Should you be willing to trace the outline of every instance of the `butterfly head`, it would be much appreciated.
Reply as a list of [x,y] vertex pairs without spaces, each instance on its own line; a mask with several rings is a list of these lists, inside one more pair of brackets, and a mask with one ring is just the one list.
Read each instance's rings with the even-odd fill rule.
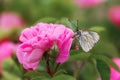
[[75,37],[80,37],[82,32],[81,30],[77,30],[75,34],[77,36]]

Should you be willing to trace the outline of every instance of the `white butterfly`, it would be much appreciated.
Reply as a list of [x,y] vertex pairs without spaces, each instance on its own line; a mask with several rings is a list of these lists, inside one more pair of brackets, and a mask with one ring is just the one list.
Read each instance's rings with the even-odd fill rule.
[[99,39],[99,37],[98,33],[92,31],[84,30],[78,30],[76,33],[76,37],[77,37],[82,48],[85,52],[87,52],[92,49],[96,42],[97,43]]

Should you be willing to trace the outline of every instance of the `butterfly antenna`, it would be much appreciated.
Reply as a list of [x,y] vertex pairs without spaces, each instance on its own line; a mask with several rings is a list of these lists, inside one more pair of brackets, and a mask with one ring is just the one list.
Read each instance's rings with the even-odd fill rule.
[[78,19],[77,22],[76,31],[78,31]]

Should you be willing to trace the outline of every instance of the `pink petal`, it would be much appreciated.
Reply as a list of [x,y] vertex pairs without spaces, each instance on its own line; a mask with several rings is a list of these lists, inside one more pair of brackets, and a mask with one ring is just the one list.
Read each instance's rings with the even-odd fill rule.
[[34,37],[32,34],[32,30],[29,28],[27,28],[23,30],[21,36],[20,37],[20,41],[23,42],[24,42]]
[[44,51],[40,49],[34,49],[28,57],[27,62],[29,63],[33,63],[38,61],[42,58]]
[[22,65],[23,63],[24,52],[22,52],[18,47],[17,51],[16,55],[17,55],[18,60]]
[[62,63],[66,61],[69,57],[70,54],[69,53],[72,43],[73,39],[71,39],[63,43],[62,48],[61,46],[60,52],[57,58],[56,59],[57,64],[58,63]]
[[39,62],[31,63],[27,64],[29,63],[24,62],[23,65],[23,67],[27,70],[32,70],[30,69],[35,70],[38,66]]

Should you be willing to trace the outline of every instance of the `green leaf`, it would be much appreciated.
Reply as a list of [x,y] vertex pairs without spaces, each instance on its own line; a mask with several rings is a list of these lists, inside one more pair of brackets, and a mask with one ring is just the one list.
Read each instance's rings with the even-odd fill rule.
[[39,77],[32,78],[31,80],[50,80],[50,79],[43,77],[39,76]]
[[73,77],[68,75],[62,74],[57,76],[56,76],[51,79],[52,80],[77,80]]
[[79,50],[72,50],[70,51],[71,55],[81,54],[79,53],[82,51]]
[[101,55],[93,55],[94,58],[98,60],[104,61],[107,65],[111,66],[118,71],[120,71],[119,67],[110,59],[108,57]]
[[77,20],[73,20],[72,22],[71,20],[71,25],[72,25],[74,29],[72,30],[76,31],[77,30],[77,26],[78,26]]
[[41,75],[41,73],[37,71],[30,71],[24,74],[25,79],[26,78],[29,78],[36,77]]
[[[74,53],[75,54],[70,56],[68,61],[78,60],[82,60],[86,59],[90,57],[92,53],[79,53],[81,52],[78,53],[77,51],[71,51],[74,52]],[[76,52],[76,55],[75,53]]]
[[97,32],[101,32],[106,30],[105,27],[99,26],[95,26],[89,29]]
[[12,74],[11,73],[4,70],[3,73],[2,79],[0,79],[1,80],[21,80],[20,77],[17,76]]
[[34,77],[40,77],[38,76],[45,77],[43,76],[50,77],[47,73],[43,71],[39,71],[35,70],[36,71],[30,71],[24,74],[25,79],[26,78],[30,78],[30,79]]
[[16,64],[15,65],[14,60],[11,59],[13,58],[8,58],[10,59],[5,59],[3,63],[2,62],[3,71],[6,71],[11,74],[17,76],[21,77],[22,75],[21,71],[20,70]]
[[109,67],[105,62],[101,60],[97,60],[97,68],[99,72],[102,79],[103,80],[110,80],[110,71]]
[[56,76],[64,73],[68,73],[63,69],[58,70],[54,75]]
[[58,21],[57,22],[57,23],[65,25],[73,30],[75,30],[75,26],[71,24],[71,22],[67,19],[69,18],[63,18]]

